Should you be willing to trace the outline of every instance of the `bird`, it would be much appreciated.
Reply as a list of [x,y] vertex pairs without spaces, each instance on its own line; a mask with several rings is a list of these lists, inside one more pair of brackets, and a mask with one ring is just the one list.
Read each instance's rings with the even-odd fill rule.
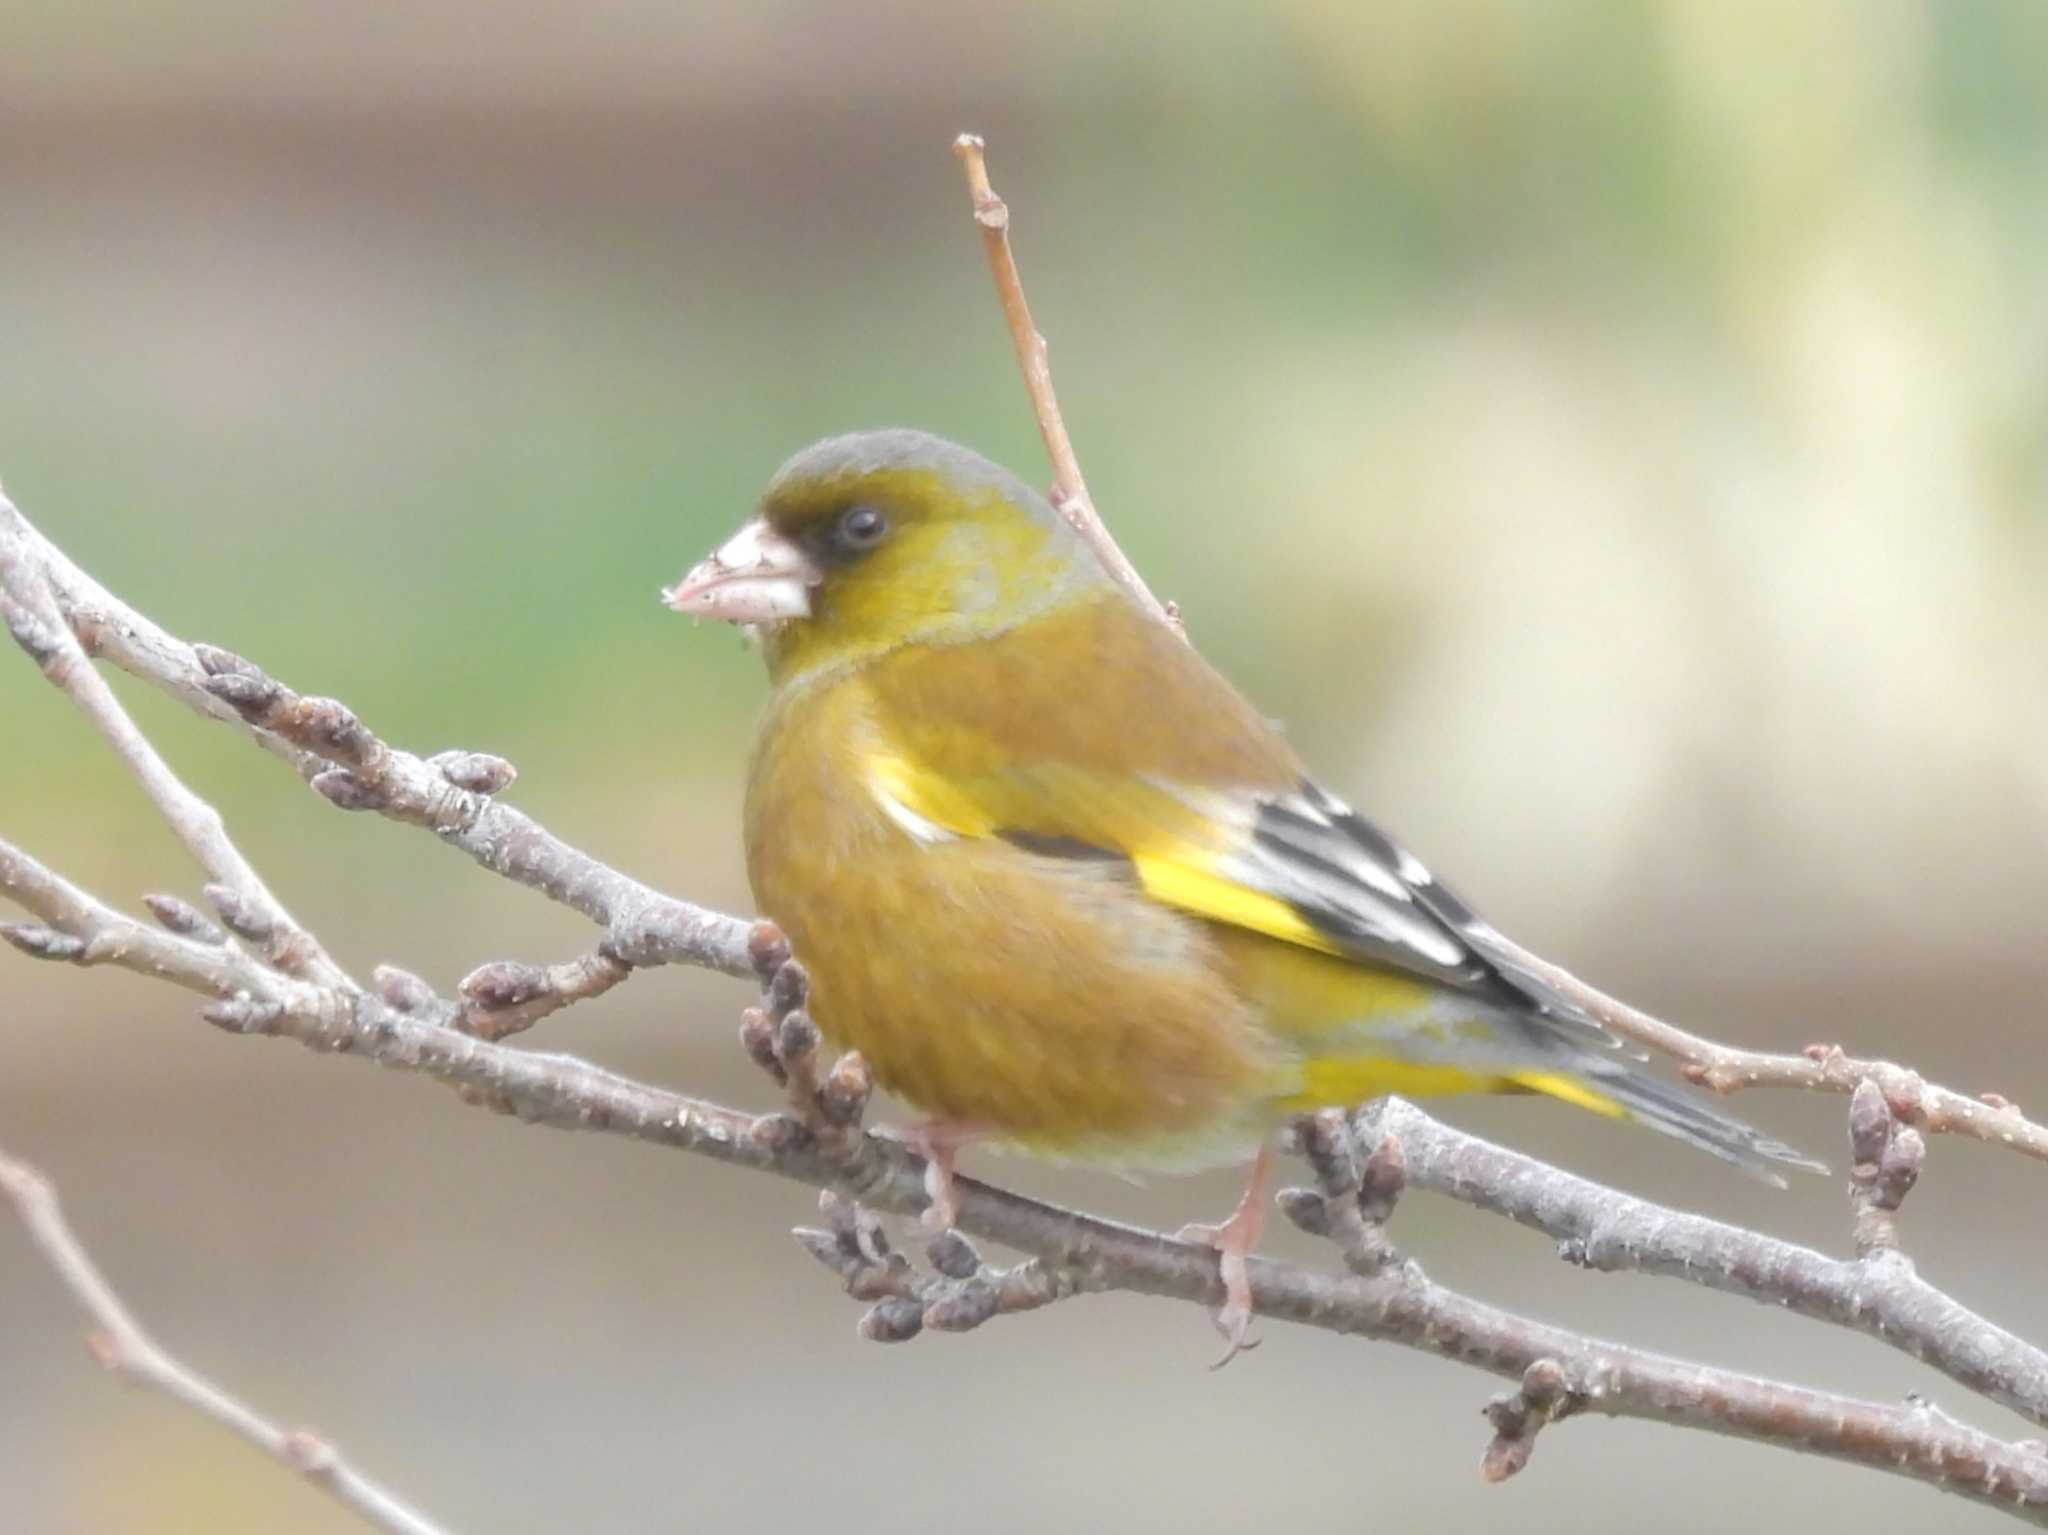
[[662,596],[675,612],[736,623],[759,642],[771,686],[748,766],[742,830],[752,895],[809,971],[811,1014],[827,1040],[864,1056],[876,1081],[922,1117],[901,1134],[925,1159],[930,1222],[952,1224],[956,1156],[976,1142],[1137,1173],[1250,1163],[1244,1196],[1228,1219],[1181,1232],[1217,1251],[1226,1360],[1246,1343],[1253,1312],[1248,1263],[1271,1202],[1276,1138],[1299,1115],[1394,1094],[1527,1093],[1654,1129],[1781,1185],[1774,1168],[1821,1166],[1655,1075],[1579,1005],[1512,958],[1515,950],[1411,853],[1313,777],[1283,734],[1189,643],[1122,586],[1048,498],[980,453],[926,432],[897,428],[833,436],[798,451],[773,474],[752,518]]

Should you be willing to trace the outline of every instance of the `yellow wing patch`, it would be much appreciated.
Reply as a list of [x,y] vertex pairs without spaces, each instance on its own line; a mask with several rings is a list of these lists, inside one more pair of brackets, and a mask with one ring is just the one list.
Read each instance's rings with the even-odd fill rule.
[[877,752],[864,759],[876,795],[957,837],[987,837],[1011,831],[1067,836],[1128,857],[1146,894],[1160,903],[1196,916],[1339,958],[1349,957],[1347,950],[1320,931],[1287,902],[1213,869],[1213,850],[1186,838],[1183,822],[1195,816],[1187,805],[1137,780],[1108,784],[1082,771],[1036,764],[1032,774],[1013,783],[993,778],[952,779],[921,770],[904,756]]
[[1283,901],[1200,867],[1196,862],[1170,857],[1141,855],[1133,859],[1143,889],[1155,900],[1196,915],[1333,955],[1343,952]]

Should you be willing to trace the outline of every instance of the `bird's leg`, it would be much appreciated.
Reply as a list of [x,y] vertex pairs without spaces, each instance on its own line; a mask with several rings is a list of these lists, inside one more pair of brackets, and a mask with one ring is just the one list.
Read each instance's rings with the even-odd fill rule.
[[1212,1319],[1229,1346],[1211,1368],[1220,1368],[1241,1351],[1257,1345],[1246,1339],[1253,1312],[1247,1259],[1258,1243],[1272,1198],[1275,1172],[1273,1149],[1269,1143],[1262,1143],[1255,1157],[1244,1194],[1232,1215],[1220,1225],[1190,1224],[1177,1232],[1178,1240],[1204,1243],[1216,1249],[1226,1298]]
[[935,1233],[951,1230],[958,1217],[958,1198],[954,1183],[954,1168],[958,1151],[986,1134],[979,1126],[953,1121],[931,1119],[891,1133],[925,1160],[924,1187],[930,1204],[920,1217],[925,1228]]

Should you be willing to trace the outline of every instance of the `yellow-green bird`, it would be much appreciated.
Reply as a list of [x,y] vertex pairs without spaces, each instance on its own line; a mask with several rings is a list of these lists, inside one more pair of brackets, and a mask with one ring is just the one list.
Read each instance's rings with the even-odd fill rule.
[[1236,1347],[1251,1317],[1246,1265],[1269,1203],[1272,1132],[1295,1113],[1398,1093],[1532,1092],[1660,1130],[1768,1178],[1770,1162],[1817,1165],[1641,1070],[1596,1022],[1506,958],[1497,935],[1410,854],[1311,778],[1288,743],[1197,651],[1136,603],[1042,495],[975,452],[920,431],[885,430],[834,437],[801,450],[773,476],[754,518],[664,596],[675,610],[750,625],[759,635],[773,687],[748,776],[744,839],[754,896],[810,970],[813,1016],[830,1040],[864,1054],[878,1081],[929,1118],[910,1137],[928,1156],[935,1217],[949,1224],[954,1152],[984,1137],[1048,1157],[1136,1168],[1190,1169],[1251,1158],[1254,1172],[1240,1208],[1219,1227],[1190,1228],[1218,1247],[1227,1299],[1217,1323]]

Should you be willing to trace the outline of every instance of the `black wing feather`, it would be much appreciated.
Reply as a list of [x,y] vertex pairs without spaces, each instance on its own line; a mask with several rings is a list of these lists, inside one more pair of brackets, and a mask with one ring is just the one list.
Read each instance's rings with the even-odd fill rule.
[[[1606,1028],[1514,959],[1498,933],[1417,859],[1374,824],[1309,780],[1294,795],[1261,798],[1254,821],[1254,844],[1269,859],[1313,877],[1295,881],[1314,892],[1304,903],[1283,883],[1264,879],[1260,885],[1290,900],[1319,931],[1370,960],[1387,962],[1461,989],[1509,998],[1583,1043],[1614,1049],[1622,1044]],[[1389,946],[1390,930],[1407,939]]]

